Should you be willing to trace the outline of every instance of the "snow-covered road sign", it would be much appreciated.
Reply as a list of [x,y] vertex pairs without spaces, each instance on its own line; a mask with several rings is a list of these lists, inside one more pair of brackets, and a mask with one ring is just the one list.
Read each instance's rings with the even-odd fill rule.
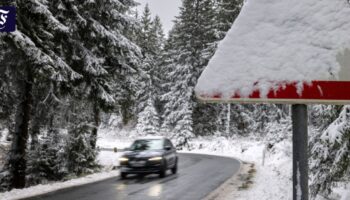
[[304,82],[300,86],[298,82],[290,83],[285,83],[281,82],[279,86],[269,90],[266,96],[262,98],[260,91],[258,90],[253,91],[248,97],[243,97],[233,91],[233,95],[228,98],[223,97],[221,94],[207,95],[204,93],[200,93],[196,95],[200,100],[208,102],[220,102],[224,101],[228,102],[249,103],[267,103],[306,104],[310,103],[329,104],[350,104],[350,81],[313,81],[311,82]]
[[279,0],[260,0],[258,1],[246,1],[239,16],[224,40],[220,43],[217,51],[202,74],[195,89],[197,97],[204,101],[224,101],[246,103],[266,102],[275,103],[309,103],[350,104],[350,4],[345,0],[313,0],[301,1]]
[[293,132],[293,200],[305,200],[309,199],[308,184],[308,133],[307,120],[308,116],[306,103],[350,104],[350,6],[347,0],[306,0],[302,1],[280,0],[247,0],[244,4],[240,13],[233,26],[225,38],[219,45],[218,49],[199,79],[195,89],[196,96],[203,101],[254,103],[293,103],[292,110]]

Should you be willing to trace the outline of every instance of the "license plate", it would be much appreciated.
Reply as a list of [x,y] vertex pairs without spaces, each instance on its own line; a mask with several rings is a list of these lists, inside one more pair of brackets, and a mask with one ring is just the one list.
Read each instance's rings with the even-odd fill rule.
[[140,167],[144,166],[146,162],[144,161],[132,161],[130,162],[131,166],[136,167]]

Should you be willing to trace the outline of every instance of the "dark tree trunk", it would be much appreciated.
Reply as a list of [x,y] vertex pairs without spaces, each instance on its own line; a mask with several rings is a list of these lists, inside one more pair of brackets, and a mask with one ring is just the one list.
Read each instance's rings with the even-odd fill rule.
[[27,80],[20,80],[19,93],[20,101],[17,107],[16,114],[15,123],[15,127],[10,155],[9,162],[10,171],[12,176],[11,185],[12,188],[21,188],[25,187],[26,158],[27,139],[28,141],[30,115],[31,111],[32,101],[32,87],[31,74],[27,72]]
[[38,136],[40,133],[40,128],[41,122],[38,116],[35,116],[32,123],[31,138],[30,149],[33,150],[34,150],[37,145],[38,145]]
[[36,149],[35,148],[39,143],[38,139],[38,135],[40,135],[40,131],[42,124],[44,124],[46,122],[45,118],[47,118],[47,114],[49,113],[49,108],[46,104],[39,101],[39,99],[35,104],[35,99],[38,99],[40,98],[33,95],[35,94],[32,95],[33,101],[33,114],[31,126],[31,130],[30,134],[31,138],[30,149],[32,150]]
[[93,106],[94,123],[94,127],[92,131],[92,136],[91,134],[90,142],[92,149],[96,149],[96,145],[97,139],[98,130],[100,123],[100,109],[96,101]]
[[35,149],[38,145],[39,144],[38,137],[39,133],[40,135],[40,127],[36,124],[37,125],[33,125],[32,129],[33,129],[31,132],[30,149],[31,151],[35,150]]

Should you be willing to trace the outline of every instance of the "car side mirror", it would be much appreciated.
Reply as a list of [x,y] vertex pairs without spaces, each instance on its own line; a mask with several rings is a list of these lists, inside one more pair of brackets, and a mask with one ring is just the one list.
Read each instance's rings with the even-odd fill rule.
[[165,146],[165,148],[164,149],[168,151],[169,151],[173,148],[170,146]]

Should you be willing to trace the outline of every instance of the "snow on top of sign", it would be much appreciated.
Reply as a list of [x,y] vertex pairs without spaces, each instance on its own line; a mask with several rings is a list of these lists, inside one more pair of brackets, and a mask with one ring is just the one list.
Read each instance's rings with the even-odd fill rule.
[[[199,79],[196,89],[197,95],[221,95],[226,100],[234,94],[238,94],[242,97],[247,97],[256,90],[260,91],[261,96],[265,97],[270,89],[276,88],[281,82],[288,83],[296,81],[300,83],[315,80],[341,80],[345,74],[350,74],[350,64],[346,59],[350,57],[350,5],[347,0],[305,0],[301,1],[293,0],[247,0],[233,26],[224,40],[220,43],[217,51]],[[301,88],[303,84],[299,84]]]

